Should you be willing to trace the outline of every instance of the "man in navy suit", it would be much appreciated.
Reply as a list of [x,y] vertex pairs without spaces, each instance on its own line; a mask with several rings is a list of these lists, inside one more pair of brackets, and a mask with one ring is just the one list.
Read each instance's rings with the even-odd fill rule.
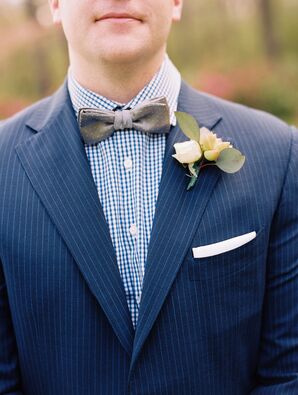
[[[66,82],[55,94],[1,124],[0,131],[0,394],[55,395],[135,394],[266,395],[298,395],[298,131],[270,115],[194,91],[181,80],[179,73],[166,55],[166,43],[172,21],[180,19],[182,0],[50,0],[54,21],[63,25],[69,48],[70,68]],[[223,173],[213,165],[202,170],[194,187],[187,192],[186,169],[173,158],[173,144],[187,140],[176,121],[174,112],[177,108],[194,116],[200,125],[216,132],[218,137],[229,141],[247,157],[244,167],[235,174]],[[161,96],[168,104],[169,132],[145,133],[130,121],[132,112]],[[95,118],[82,119],[82,107],[88,113],[115,117],[114,132],[91,143],[82,132]]]

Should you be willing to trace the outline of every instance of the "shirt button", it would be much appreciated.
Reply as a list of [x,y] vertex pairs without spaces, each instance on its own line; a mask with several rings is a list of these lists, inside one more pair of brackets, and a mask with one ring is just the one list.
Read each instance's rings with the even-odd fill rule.
[[130,227],[129,231],[131,235],[135,237],[137,234],[137,226],[134,224],[133,223]]
[[133,163],[131,159],[132,158],[127,158],[129,157],[125,158],[124,162],[124,166],[126,170],[131,170],[133,165]]

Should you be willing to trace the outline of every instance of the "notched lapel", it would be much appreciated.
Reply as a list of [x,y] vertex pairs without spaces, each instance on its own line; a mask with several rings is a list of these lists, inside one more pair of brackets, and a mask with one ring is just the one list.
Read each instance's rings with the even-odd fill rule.
[[57,94],[51,109],[47,109],[52,116],[44,115],[42,128],[36,124],[36,119],[43,119],[39,116],[30,122],[30,127],[39,131],[15,149],[33,187],[38,194],[53,221],[68,247],[92,292],[104,311],[121,343],[128,353],[131,354],[134,332],[129,311],[127,305],[123,284],[121,280],[109,231],[98,196],[77,124],[68,95],[66,86]]
[[[187,185],[186,169],[171,156],[174,152],[173,145],[177,142],[188,140],[177,125],[170,132],[166,147],[162,177],[150,241],[148,252],[140,310],[133,351],[131,366],[131,372],[142,347],[161,309],[188,249],[194,234],[197,229],[208,202],[220,176],[218,169],[214,167],[207,168],[202,171],[195,187],[191,191],[186,191]],[[211,129],[221,121],[220,116],[203,96],[199,96],[183,83],[179,98],[178,110],[190,113],[197,119],[200,125]]]

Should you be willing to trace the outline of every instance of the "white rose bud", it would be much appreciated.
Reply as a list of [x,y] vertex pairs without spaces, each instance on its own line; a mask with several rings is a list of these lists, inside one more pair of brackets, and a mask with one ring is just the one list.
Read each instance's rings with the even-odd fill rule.
[[199,131],[201,131],[200,140],[200,144],[204,153],[204,157],[209,161],[216,161],[218,158],[221,152],[222,151],[227,148],[231,148],[232,147],[229,142],[224,142],[221,138],[217,138],[216,134],[212,132],[208,129],[204,127]]
[[190,140],[182,143],[178,143],[174,144],[174,147],[176,152],[177,153],[172,156],[182,164],[188,164],[193,163],[199,160],[202,156],[202,151],[200,146],[198,142],[194,140]]
[[209,150],[204,152],[204,157],[209,161],[215,161],[217,160],[220,153],[220,151],[216,149],[212,150]]

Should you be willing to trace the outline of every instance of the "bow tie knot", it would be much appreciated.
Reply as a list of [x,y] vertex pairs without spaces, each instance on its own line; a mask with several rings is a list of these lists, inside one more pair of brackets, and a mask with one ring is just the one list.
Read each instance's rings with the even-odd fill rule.
[[154,134],[168,133],[170,129],[170,115],[168,103],[165,97],[161,97],[145,101],[133,109],[112,111],[106,110],[87,108],[80,109],[78,117],[80,131],[83,139],[86,144],[95,144],[106,139],[112,135],[114,131],[135,129],[135,130],[146,133],[156,133]]
[[130,110],[117,110],[116,112],[115,110],[114,129],[115,131],[127,129],[132,129],[133,125],[132,115],[131,114]]

